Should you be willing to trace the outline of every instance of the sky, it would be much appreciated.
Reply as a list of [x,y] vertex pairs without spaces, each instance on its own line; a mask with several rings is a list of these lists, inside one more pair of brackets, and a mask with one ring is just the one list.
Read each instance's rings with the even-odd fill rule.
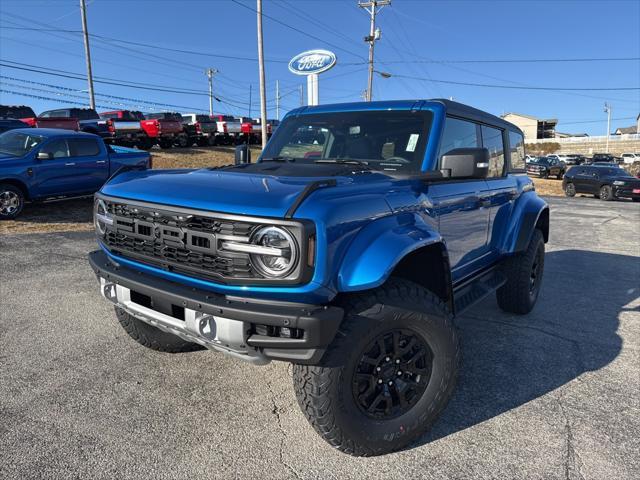
[[[640,108],[640,0],[610,1],[604,0],[470,1],[392,0],[392,6],[383,8],[376,19],[383,35],[375,48],[376,70],[391,74],[391,78],[374,77],[373,100],[450,98],[496,114],[515,112],[559,120],[558,131],[602,135],[606,133],[605,101],[612,107],[611,129],[634,125]],[[94,78],[108,83],[95,83],[97,111],[123,108],[188,112],[208,110],[206,67],[220,71],[214,78],[215,112],[259,116],[255,0],[86,0]],[[276,80],[280,86],[280,116],[300,105],[299,85],[306,84],[305,78],[291,74],[286,65],[293,56],[307,49],[325,48],[337,54],[336,67],[320,75],[320,104],[360,101],[367,82],[368,47],[363,38],[369,31],[369,17],[353,0],[263,0],[268,117],[275,118]],[[71,78],[86,75],[79,0],[0,0],[0,104],[28,104],[37,112],[86,102],[86,80]],[[447,82],[499,85],[492,87],[453,84]],[[56,68],[58,75],[42,74]],[[629,90],[601,90],[608,88],[625,88]],[[553,89],[601,89],[595,90],[557,90]]]

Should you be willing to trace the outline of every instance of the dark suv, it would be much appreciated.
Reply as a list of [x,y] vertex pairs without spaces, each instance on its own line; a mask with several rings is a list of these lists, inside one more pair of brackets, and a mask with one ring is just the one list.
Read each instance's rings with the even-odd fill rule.
[[527,174],[537,176],[541,178],[547,178],[550,176],[554,176],[558,179],[562,179],[566,171],[566,166],[560,161],[546,157],[539,157],[527,164],[526,169]]
[[572,197],[579,193],[593,194],[597,198],[607,201],[619,198],[630,198],[635,202],[640,201],[640,179],[634,177],[625,170],[614,164],[598,164],[596,165],[575,167],[569,170],[565,176],[563,182],[563,188],[567,197]]

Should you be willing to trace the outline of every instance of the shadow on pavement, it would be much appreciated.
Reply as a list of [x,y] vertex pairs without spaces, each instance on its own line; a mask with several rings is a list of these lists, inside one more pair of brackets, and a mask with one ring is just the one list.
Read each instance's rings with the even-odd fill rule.
[[624,306],[639,297],[640,261],[637,257],[577,250],[547,252],[543,288],[538,303],[531,314],[524,316],[514,316],[503,313],[494,301],[488,300],[471,312],[460,317],[457,322],[461,336],[463,356],[457,390],[448,406],[432,429],[418,444],[422,445],[475,425],[518,407],[558,388],[586,372],[600,369],[614,360],[621,350],[622,340],[617,334],[619,314],[628,308]]

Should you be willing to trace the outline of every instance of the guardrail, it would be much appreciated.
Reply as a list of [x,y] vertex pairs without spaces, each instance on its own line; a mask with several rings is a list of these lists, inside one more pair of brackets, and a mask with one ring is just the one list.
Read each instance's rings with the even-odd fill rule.
[[[588,137],[576,137],[556,138],[534,139],[528,139],[524,141],[527,143],[533,144],[542,143],[557,143],[561,144],[566,143],[601,143],[607,141],[607,136],[590,136]],[[634,141],[640,141],[640,134],[625,134],[623,135],[609,135],[609,142]]]

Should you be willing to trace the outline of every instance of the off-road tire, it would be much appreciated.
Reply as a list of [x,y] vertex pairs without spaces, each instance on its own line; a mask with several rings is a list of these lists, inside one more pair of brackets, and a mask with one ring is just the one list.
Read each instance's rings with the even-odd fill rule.
[[193,144],[192,140],[190,139],[188,135],[184,134],[185,135],[179,135],[176,140],[175,145],[179,147],[180,148],[188,148],[192,146]]
[[10,220],[15,218],[23,211],[25,200],[24,192],[19,188],[14,185],[6,183],[4,184],[0,183],[0,220]]
[[168,149],[172,148],[173,144],[173,142],[169,140],[160,140],[158,143],[161,149]]
[[[502,270],[507,279],[506,283],[496,291],[498,306],[506,312],[518,314],[528,314],[533,308],[539,295],[544,269],[544,241],[543,234],[539,229],[535,229],[526,250],[507,259],[503,265]],[[534,289],[532,290],[531,280],[533,274],[534,262],[538,262]]]
[[[345,297],[340,303],[345,310],[345,317],[334,340],[318,366],[295,365],[293,370],[294,388],[300,408],[317,433],[332,446],[345,453],[357,456],[373,456],[396,451],[412,443],[427,431],[447,404],[455,387],[460,352],[457,334],[447,307],[438,297],[420,286],[405,280],[391,278],[383,287]],[[432,353],[432,369],[426,383],[421,384],[424,389],[405,411],[392,418],[370,418],[357,402],[353,388],[354,375],[364,353],[374,340],[399,329],[414,333]],[[385,392],[391,392],[390,388],[378,387]],[[383,360],[393,365],[395,360]]]
[[560,180],[563,178],[564,174],[565,173],[560,172],[562,173],[560,173],[557,175],[557,179]]
[[565,185],[564,191],[566,196],[569,197],[574,197],[576,194],[575,186],[573,183],[569,182]]
[[130,337],[140,344],[153,350],[169,353],[180,353],[200,350],[204,348],[200,345],[186,341],[175,335],[160,330],[142,321],[137,319],[120,308],[115,307],[116,316],[119,322]]
[[609,185],[603,185],[600,189],[599,194],[599,198],[604,201],[610,201],[614,199],[613,191],[611,186]]

